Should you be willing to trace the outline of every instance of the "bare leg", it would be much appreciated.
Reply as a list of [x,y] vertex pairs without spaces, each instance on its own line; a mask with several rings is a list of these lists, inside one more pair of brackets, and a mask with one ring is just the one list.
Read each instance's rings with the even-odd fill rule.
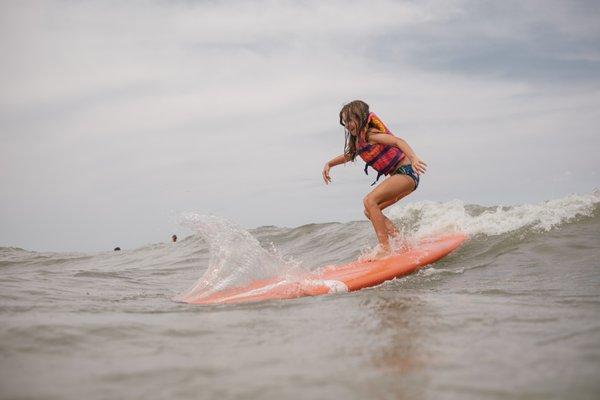
[[388,235],[397,234],[397,230],[391,221],[383,215],[382,209],[394,203],[414,190],[414,181],[409,177],[405,175],[392,175],[379,185],[364,198],[365,213],[372,223],[383,253],[388,253],[390,249]]
[[[389,237],[390,236],[397,236],[399,233],[396,227],[392,221],[386,216],[384,215],[383,217],[384,219],[386,231]],[[371,219],[369,213],[365,210],[364,214],[369,220]],[[382,209],[381,206],[380,209]]]
[[[398,235],[399,233],[396,227],[392,221],[388,217],[384,215],[386,230],[388,235],[393,237]],[[389,200],[385,202],[379,204],[380,211],[393,204],[411,192],[409,191],[404,193],[396,199]],[[364,213],[366,217],[370,220],[370,216],[367,210],[365,209]]]
[[[409,194],[414,190],[414,186],[406,191],[402,193],[396,198],[390,199],[378,204],[380,209],[383,210],[391,205],[395,204],[398,201],[404,197]],[[388,235],[393,237],[399,234],[398,230],[395,225],[388,217],[384,215],[385,222],[386,228]],[[370,220],[370,216],[367,210],[365,208],[364,212],[365,216]]]

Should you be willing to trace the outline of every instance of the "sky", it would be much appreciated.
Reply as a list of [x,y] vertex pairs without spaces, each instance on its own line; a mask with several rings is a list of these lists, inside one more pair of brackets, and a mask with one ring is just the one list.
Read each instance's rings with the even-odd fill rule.
[[296,226],[309,223],[362,220],[362,198],[372,189],[373,173],[364,175],[362,161],[332,168],[332,184],[325,186],[320,175],[325,162],[343,152],[344,132],[338,121],[339,109],[348,101],[364,99],[396,136],[402,137],[429,166],[417,190],[402,202],[463,200],[466,204],[503,205],[540,202],[574,193],[585,194],[600,186],[600,1],[519,0],[491,1],[349,1],[33,1],[0,2],[0,246],[16,246],[35,251],[101,251],[167,241],[171,234],[190,234],[176,224],[178,214],[189,211],[220,216],[249,229],[263,225]]

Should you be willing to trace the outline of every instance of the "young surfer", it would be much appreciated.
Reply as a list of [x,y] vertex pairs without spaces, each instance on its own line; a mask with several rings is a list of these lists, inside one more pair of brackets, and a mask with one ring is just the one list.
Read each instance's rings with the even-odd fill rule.
[[381,258],[390,254],[389,237],[398,235],[397,227],[381,212],[387,207],[395,203],[416,189],[419,183],[419,174],[426,172],[426,164],[415,153],[406,141],[393,135],[380,119],[373,113],[369,111],[369,106],[361,100],[355,100],[343,106],[339,114],[340,123],[346,130],[344,153],[332,159],[325,164],[322,173],[325,184],[331,183],[330,168],[351,161],[358,155],[367,163],[364,170],[366,174],[369,166],[378,172],[377,178],[373,185],[377,182],[381,175],[390,175],[365,197],[363,201],[365,215],[372,223],[380,245],[374,258]]

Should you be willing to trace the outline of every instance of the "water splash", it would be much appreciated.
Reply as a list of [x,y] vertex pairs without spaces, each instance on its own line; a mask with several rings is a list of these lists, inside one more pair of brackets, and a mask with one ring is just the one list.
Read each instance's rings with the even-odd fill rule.
[[277,277],[293,277],[302,273],[300,265],[292,260],[285,260],[278,252],[273,244],[270,250],[264,249],[256,239],[250,233],[227,220],[216,216],[193,213],[182,214],[179,224],[192,230],[208,244],[210,253],[208,266],[204,274],[190,289],[174,298],[177,302],[192,298],[200,298],[225,289],[242,286],[253,281]]

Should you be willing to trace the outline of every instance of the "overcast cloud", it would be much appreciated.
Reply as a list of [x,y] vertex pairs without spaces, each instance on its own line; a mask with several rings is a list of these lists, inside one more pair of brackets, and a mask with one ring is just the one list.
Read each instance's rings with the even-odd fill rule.
[[172,221],[180,210],[217,214],[248,228],[264,225],[293,226],[305,223],[362,219],[362,199],[374,177],[364,175],[361,162],[332,169],[333,185],[324,186],[320,172],[325,161],[343,151],[343,132],[336,117],[344,102],[365,99],[397,136],[405,138],[430,167],[419,188],[406,202],[455,199],[486,205],[536,202],[573,193],[588,193],[599,186],[600,61],[600,3],[596,1],[443,1],[84,1],[24,1],[0,3],[0,246],[18,246],[35,250],[107,250],[117,245],[126,248],[169,239],[170,233],[186,234]]

